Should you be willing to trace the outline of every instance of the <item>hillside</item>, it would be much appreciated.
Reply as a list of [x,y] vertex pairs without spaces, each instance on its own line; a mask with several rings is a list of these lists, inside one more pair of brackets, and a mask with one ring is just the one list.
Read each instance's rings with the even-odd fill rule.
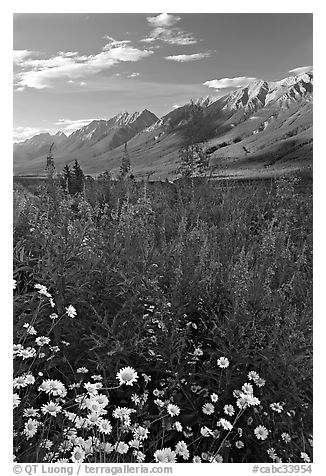
[[[311,170],[313,141],[313,72],[285,78],[279,81],[269,82],[257,79],[244,88],[240,88],[217,100],[206,98],[200,102],[204,109],[204,119],[210,139],[206,142],[206,148],[210,156],[212,166],[217,170],[219,175],[243,176],[262,175],[276,175],[298,170]],[[187,104],[172,111],[160,119],[148,110],[131,114],[125,112],[107,120],[94,121],[73,133],[68,137],[61,133],[55,135],[41,134],[21,143],[14,145],[14,171],[16,175],[44,173],[45,157],[51,142],[55,143],[54,153],[57,170],[61,170],[65,164],[77,158],[86,173],[97,174],[105,170],[117,173],[120,165],[124,144],[128,141],[128,149],[135,175],[144,177],[150,175],[157,178],[175,177],[176,162],[178,158],[178,151],[182,145],[182,129],[187,127],[190,105]]]

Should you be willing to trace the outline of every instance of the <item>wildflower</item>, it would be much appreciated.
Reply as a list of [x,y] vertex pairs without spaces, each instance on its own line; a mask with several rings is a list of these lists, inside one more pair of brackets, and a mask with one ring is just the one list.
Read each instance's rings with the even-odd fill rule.
[[52,297],[50,293],[47,291],[47,287],[43,285],[39,284],[35,284],[34,287],[36,289],[37,289],[39,294],[42,295],[46,296],[46,297],[50,298]]
[[98,412],[91,412],[88,416],[86,420],[86,422],[87,426],[91,426],[98,425],[102,419],[99,414]]
[[266,381],[263,378],[259,377],[255,382],[257,386],[261,387],[265,385]]
[[52,297],[50,297],[49,301],[50,303],[50,305],[53,309],[55,307],[55,303]]
[[225,405],[224,408],[224,413],[230,416],[233,416],[235,412],[233,405]]
[[277,455],[274,448],[269,448],[267,451],[268,456],[269,456],[274,462],[277,457]]
[[103,377],[100,375],[92,375],[91,378],[95,381],[99,381],[103,380]]
[[199,347],[197,348],[195,348],[194,351],[194,356],[199,357],[203,355],[203,350]]
[[121,369],[119,370],[121,371],[117,372],[116,377],[119,381],[120,385],[126,384],[127,385],[132,385],[137,381],[138,377],[138,375],[136,371],[131,367],[126,367]]
[[47,449],[49,449],[53,446],[53,442],[49,441],[51,440],[46,439],[44,440],[42,440],[40,444],[40,447]]
[[26,373],[25,378],[26,385],[34,384],[35,382],[35,377],[31,374],[27,374]]
[[130,447],[137,449],[141,448],[140,447],[140,443],[141,444],[140,440],[136,439],[131,440],[129,443],[128,443]]
[[100,395],[96,395],[94,398],[102,408],[106,407],[108,405],[109,401],[107,396],[105,395],[99,394]]
[[139,396],[135,394],[132,394],[131,397],[132,402],[136,405],[139,405],[141,401]]
[[181,423],[179,421],[175,421],[177,422],[174,422],[172,426],[173,428],[174,429],[179,432],[181,432],[183,428]]
[[211,463],[223,463],[223,457],[221,455],[217,454],[215,456],[211,457],[210,457],[208,461]]
[[172,404],[168,404],[167,409],[167,410],[171,417],[178,416],[180,413],[180,408],[176,405]]
[[28,439],[32,438],[37,432],[38,427],[39,423],[37,420],[29,418],[27,422],[25,423],[23,432],[27,438]]
[[71,462],[78,463],[83,462],[85,458],[85,451],[79,446],[75,446],[73,450],[70,459],[73,461]]
[[29,347],[21,349],[19,353],[20,357],[24,360],[26,359],[35,357],[36,353],[36,351],[35,349],[31,347]]
[[255,428],[254,432],[258,440],[259,439],[264,440],[268,437],[269,431],[266,427],[260,425]]
[[141,451],[137,451],[135,450],[133,454],[134,454],[135,457],[136,455],[136,459],[138,463],[141,463],[145,461],[145,454]]
[[191,438],[193,436],[193,432],[191,428],[192,427],[187,426],[185,430],[183,431],[183,435],[187,438]]
[[37,332],[34,327],[30,325],[27,323],[26,323],[22,326],[27,329],[26,332],[27,334],[32,335],[36,335],[37,333]]
[[284,441],[287,443],[289,443],[292,439],[290,435],[288,433],[284,432],[281,435],[281,437],[283,440]]
[[162,407],[164,407],[164,402],[160,399],[155,399],[154,402],[157,406]]
[[102,383],[100,382],[93,383],[87,382],[88,383],[84,383],[84,387],[90,395],[96,395],[98,394],[98,390],[102,388]]
[[251,406],[255,406],[260,404],[260,400],[256,397],[254,397],[250,394],[241,393],[241,394],[240,398],[236,402],[238,407],[241,409],[243,409]]
[[225,357],[220,357],[217,361],[217,365],[221,368],[223,369],[228,367],[229,365],[229,360]]
[[189,458],[189,451],[187,447],[187,444],[183,441],[179,441],[176,445],[175,450],[176,454],[180,456],[185,460],[188,460]]
[[311,459],[310,461],[310,458],[306,452],[301,452],[301,456],[300,454],[301,459],[303,459],[305,463],[310,463]]
[[51,320],[54,320],[58,318],[59,317],[58,314],[54,313],[51,313],[49,317]]
[[13,289],[16,289],[17,284],[17,280],[15,279],[13,279]]
[[155,461],[159,463],[175,463],[176,461],[176,453],[169,448],[164,448],[160,450],[156,450],[154,454]]
[[116,451],[120,454],[124,454],[128,452],[129,448],[127,444],[121,441],[116,445]]
[[138,439],[143,440],[148,438],[149,431],[148,429],[141,426],[138,427],[133,430],[133,434],[134,438]]
[[14,408],[18,407],[21,401],[20,397],[19,396],[17,393],[14,393],[13,396],[13,408]]
[[110,443],[105,443],[104,448],[104,452],[109,454],[110,452],[111,454],[114,450],[114,448],[112,444]]
[[35,340],[36,344],[41,347],[42,346],[49,344],[50,340],[50,338],[42,336],[41,337],[37,337]]
[[200,457],[201,456],[194,456],[192,460],[193,463],[201,463],[202,461]]
[[86,428],[88,423],[86,418],[84,418],[77,416],[75,419],[74,424],[77,429],[84,428]]
[[21,377],[16,377],[13,381],[13,387],[18,389],[27,386],[27,385],[26,381],[25,376],[19,376]]
[[235,445],[237,449],[240,449],[244,447],[244,443],[240,440],[239,440],[235,442]]
[[204,437],[209,437],[213,435],[212,429],[211,431],[209,428],[205,426],[200,429],[201,436],[202,435]]
[[164,391],[161,391],[156,388],[156,389],[153,390],[153,395],[157,397],[162,397],[164,395]]
[[32,407],[28,408],[23,411],[23,416],[26,417],[38,417],[39,415],[38,411]]
[[148,374],[142,373],[142,376],[146,384],[151,381],[151,376],[146,375]]
[[49,346],[49,348],[52,352],[56,353],[60,351],[60,350],[59,346]]
[[259,375],[258,373],[254,371],[250,371],[248,374],[248,378],[249,380],[253,380],[255,382],[259,379]]
[[51,415],[55,417],[57,416],[57,413],[60,413],[62,408],[61,406],[51,401],[47,404],[43,404],[41,408],[42,412],[45,414],[49,413]]
[[202,408],[203,413],[209,415],[213,414],[215,409],[214,405],[210,403],[207,403],[203,405]]
[[69,306],[65,308],[66,312],[66,313],[69,317],[74,318],[77,314],[77,312],[75,308],[71,305],[69,305]]
[[223,418],[220,418],[220,419],[217,423],[218,426],[222,426],[225,430],[231,431],[233,427],[233,425],[227,420]]
[[270,408],[274,411],[278,413],[281,413],[282,412],[284,408],[283,407],[280,403],[272,403],[271,405],[270,403]]
[[14,357],[17,355],[19,355],[21,350],[23,349],[23,346],[20,344],[14,344],[13,347],[13,353]]
[[87,368],[83,367],[79,367],[78,369],[77,367],[76,373],[85,374],[89,372],[89,370]]
[[216,393],[212,393],[210,396],[212,402],[215,403],[217,402],[219,397],[218,396]]
[[112,432],[112,426],[109,420],[103,419],[101,419],[98,423],[97,421],[97,425],[100,433],[109,434]]
[[58,380],[54,380],[49,379],[45,380],[44,380],[38,389],[39,391],[43,391],[54,396],[58,396],[63,398],[67,395],[67,390],[65,388],[64,384]]

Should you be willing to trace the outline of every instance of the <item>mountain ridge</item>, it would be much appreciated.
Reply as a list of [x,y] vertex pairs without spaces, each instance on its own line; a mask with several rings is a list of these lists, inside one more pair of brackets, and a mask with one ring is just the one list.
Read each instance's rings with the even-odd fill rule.
[[[306,146],[300,146],[301,142],[312,143],[312,115],[313,73],[309,72],[269,82],[259,79],[252,81],[246,86],[235,90],[218,99],[208,96],[194,101],[203,108],[205,120],[211,129],[212,138],[208,140],[207,148],[214,149],[211,155],[212,163],[229,158],[229,164],[235,162],[235,155],[239,156],[238,165],[251,154],[253,159],[263,152],[264,157],[276,153],[277,146],[291,148],[288,144],[298,142],[293,148],[302,156],[302,150],[308,150]],[[187,126],[190,108],[190,102],[180,107],[174,109],[160,118],[147,109],[133,113],[123,112],[109,119],[94,120],[68,136],[59,131],[53,136],[47,133],[40,134],[16,145],[16,151],[21,143],[25,159],[15,157],[14,146],[14,161],[16,173],[44,170],[44,155],[46,151],[46,142],[53,139],[55,143],[55,158],[58,166],[72,161],[75,154],[85,170],[92,174],[99,173],[106,169],[116,172],[124,144],[128,141],[128,150],[134,159],[134,167],[137,174],[155,170],[159,176],[172,174],[177,160],[177,153],[181,143],[179,131]],[[312,145],[309,149],[309,162],[312,155]],[[261,166],[265,167],[267,161],[263,158]],[[275,158],[269,162],[279,162]],[[237,144],[241,142],[241,150]]]

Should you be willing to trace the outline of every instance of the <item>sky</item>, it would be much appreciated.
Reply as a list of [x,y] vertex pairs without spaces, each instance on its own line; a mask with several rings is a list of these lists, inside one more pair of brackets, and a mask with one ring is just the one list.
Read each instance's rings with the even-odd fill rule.
[[20,141],[42,132],[54,133],[60,130],[68,134],[95,119],[107,119],[123,111],[133,112],[148,109],[159,117],[195,98],[210,96],[218,98],[256,78],[270,81],[277,80],[312,68],[313,56],[313,42],[312,13],[231,13],[48,13],[14,13],[13,20],[14,141]]

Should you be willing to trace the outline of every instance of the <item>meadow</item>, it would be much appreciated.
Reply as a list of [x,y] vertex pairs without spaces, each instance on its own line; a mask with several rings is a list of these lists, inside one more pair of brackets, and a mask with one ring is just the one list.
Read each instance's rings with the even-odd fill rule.
[[14,186],[14,453],[16,462],[162,462],[224,463],[258,462],[309,463],[312,459],[312,183],[305,179],[291,178],[243,183],[185,179],[174,183],[150,183],[127,180],[114,181],[104,174],[96,180],[88,180],[83,193],[71,195],[54,180],[34,187]]

